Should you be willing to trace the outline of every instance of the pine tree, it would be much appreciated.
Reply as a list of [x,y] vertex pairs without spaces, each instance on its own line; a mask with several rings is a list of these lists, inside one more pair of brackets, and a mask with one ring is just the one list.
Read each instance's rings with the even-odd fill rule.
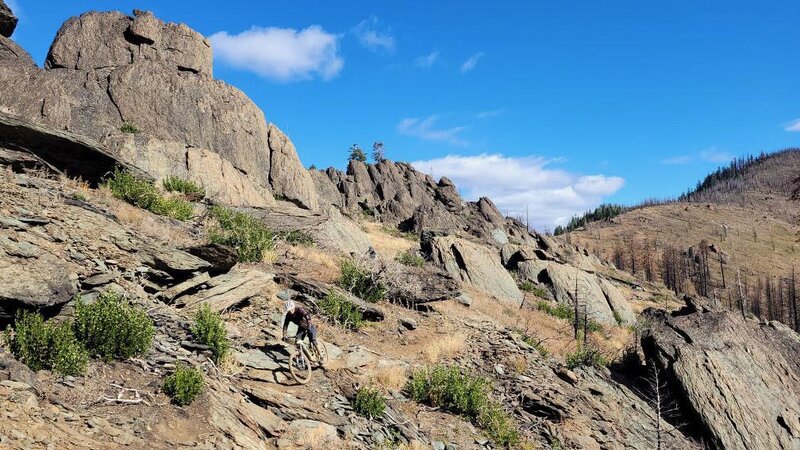
[[350,149],[349,160],[353,160],[362,162],[366,162],[367,158],[364,152],[358,144],[353,144]]

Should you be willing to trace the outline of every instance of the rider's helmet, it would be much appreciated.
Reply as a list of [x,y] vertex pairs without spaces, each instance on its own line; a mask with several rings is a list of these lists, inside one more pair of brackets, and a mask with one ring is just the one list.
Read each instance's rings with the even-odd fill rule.
[[285,311],[288,312],[292,312],[295,308],[295,303],[291,300],[289,300],[285,302]]

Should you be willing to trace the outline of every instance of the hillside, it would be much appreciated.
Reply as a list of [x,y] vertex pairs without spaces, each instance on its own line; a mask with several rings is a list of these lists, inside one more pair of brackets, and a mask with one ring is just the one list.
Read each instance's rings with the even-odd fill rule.
[[[665,250],[676,250],[686,256],[706,258],[709,277],[706,295],[716,298],[734,309],[741,305],[736,276],[740,273],[743,295],[750,306],[766,317],[778,319],[795,327],[794,310],[786,298],[792,294],[791,278],[800,256],[800,202],[790,199],[796,175],[800,169],[800,150],[790,149],[743,162],[736,162],[710,175],[679,201],[632,209],[607,221],[593,222],[564,236],[568,241],[596,252],[601,258],[629,271],[636,271],[640,276],[658,280],[664,280]],[[702,274],[690,267],[686,276],[695,279],[685,283],[685,291],[697,292],[698,279]],[[778,303],[775,311],[769,312],[772,306],[766,305],[768,296]],[[699,245],[704,241],[707,252]]]
[[[244,93],[212,77],[212,50],[205,37],[183,24],[165,23],[149,12],[89,12],[64,22],[41,68],[11,39],[17,19],[0,0],[0,329],[0,448],[23,449],[474,449],[735,448],[792,449],[800,446],[800,338],[790,328],[723,310],[699,297],[675,295],[659,283],[642,281],[599,260],[589,251],[529,230],[517,220],[503,217],[489,198],[466,202],[448,178],[434,179],[401,162],[349,163],[347,170],[305,170],[293,144]],[[311,318],[288,326],[288,338],[309,321],[316,326],[328,362],[305,361],[296,345],[281,338],[287,300],[302,306]]]

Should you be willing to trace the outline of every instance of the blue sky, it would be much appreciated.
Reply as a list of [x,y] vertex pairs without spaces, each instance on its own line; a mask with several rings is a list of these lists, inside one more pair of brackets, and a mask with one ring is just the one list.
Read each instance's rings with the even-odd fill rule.
[[69,17],[90,9],[150,9],[163,20],[183,22],[211,38],[215,49],[215,77],[243,89],[264,111],[267,117],[291,136],[305,165],[345,167],[347,148],[355,142],[366,148],[376,141],[384,141],[389,159],[415,162],[422,171],[453,177],[467,198],[488,194],[508,214],[520,213],[527,206],[539,227],[548,227],[602,201],[630,203],[646,198],[676,196],[708,172],[735,155],[800,145],[800,72],[800,2],[607,1],[466,3],[462,2],[306,2],[191,1],[69,1],[15,0],[10,4],[21,13],[21,23],[13,37],[41,63],[60,24]]

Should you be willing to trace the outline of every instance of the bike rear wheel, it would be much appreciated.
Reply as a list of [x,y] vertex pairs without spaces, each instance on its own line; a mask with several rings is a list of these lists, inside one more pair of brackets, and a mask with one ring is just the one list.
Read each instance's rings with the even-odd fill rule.
[[302,351],[297,351],[289,357],[289,366],[292,377],[300,384],[307,384],[311,377],[312,371],[310,362]]

